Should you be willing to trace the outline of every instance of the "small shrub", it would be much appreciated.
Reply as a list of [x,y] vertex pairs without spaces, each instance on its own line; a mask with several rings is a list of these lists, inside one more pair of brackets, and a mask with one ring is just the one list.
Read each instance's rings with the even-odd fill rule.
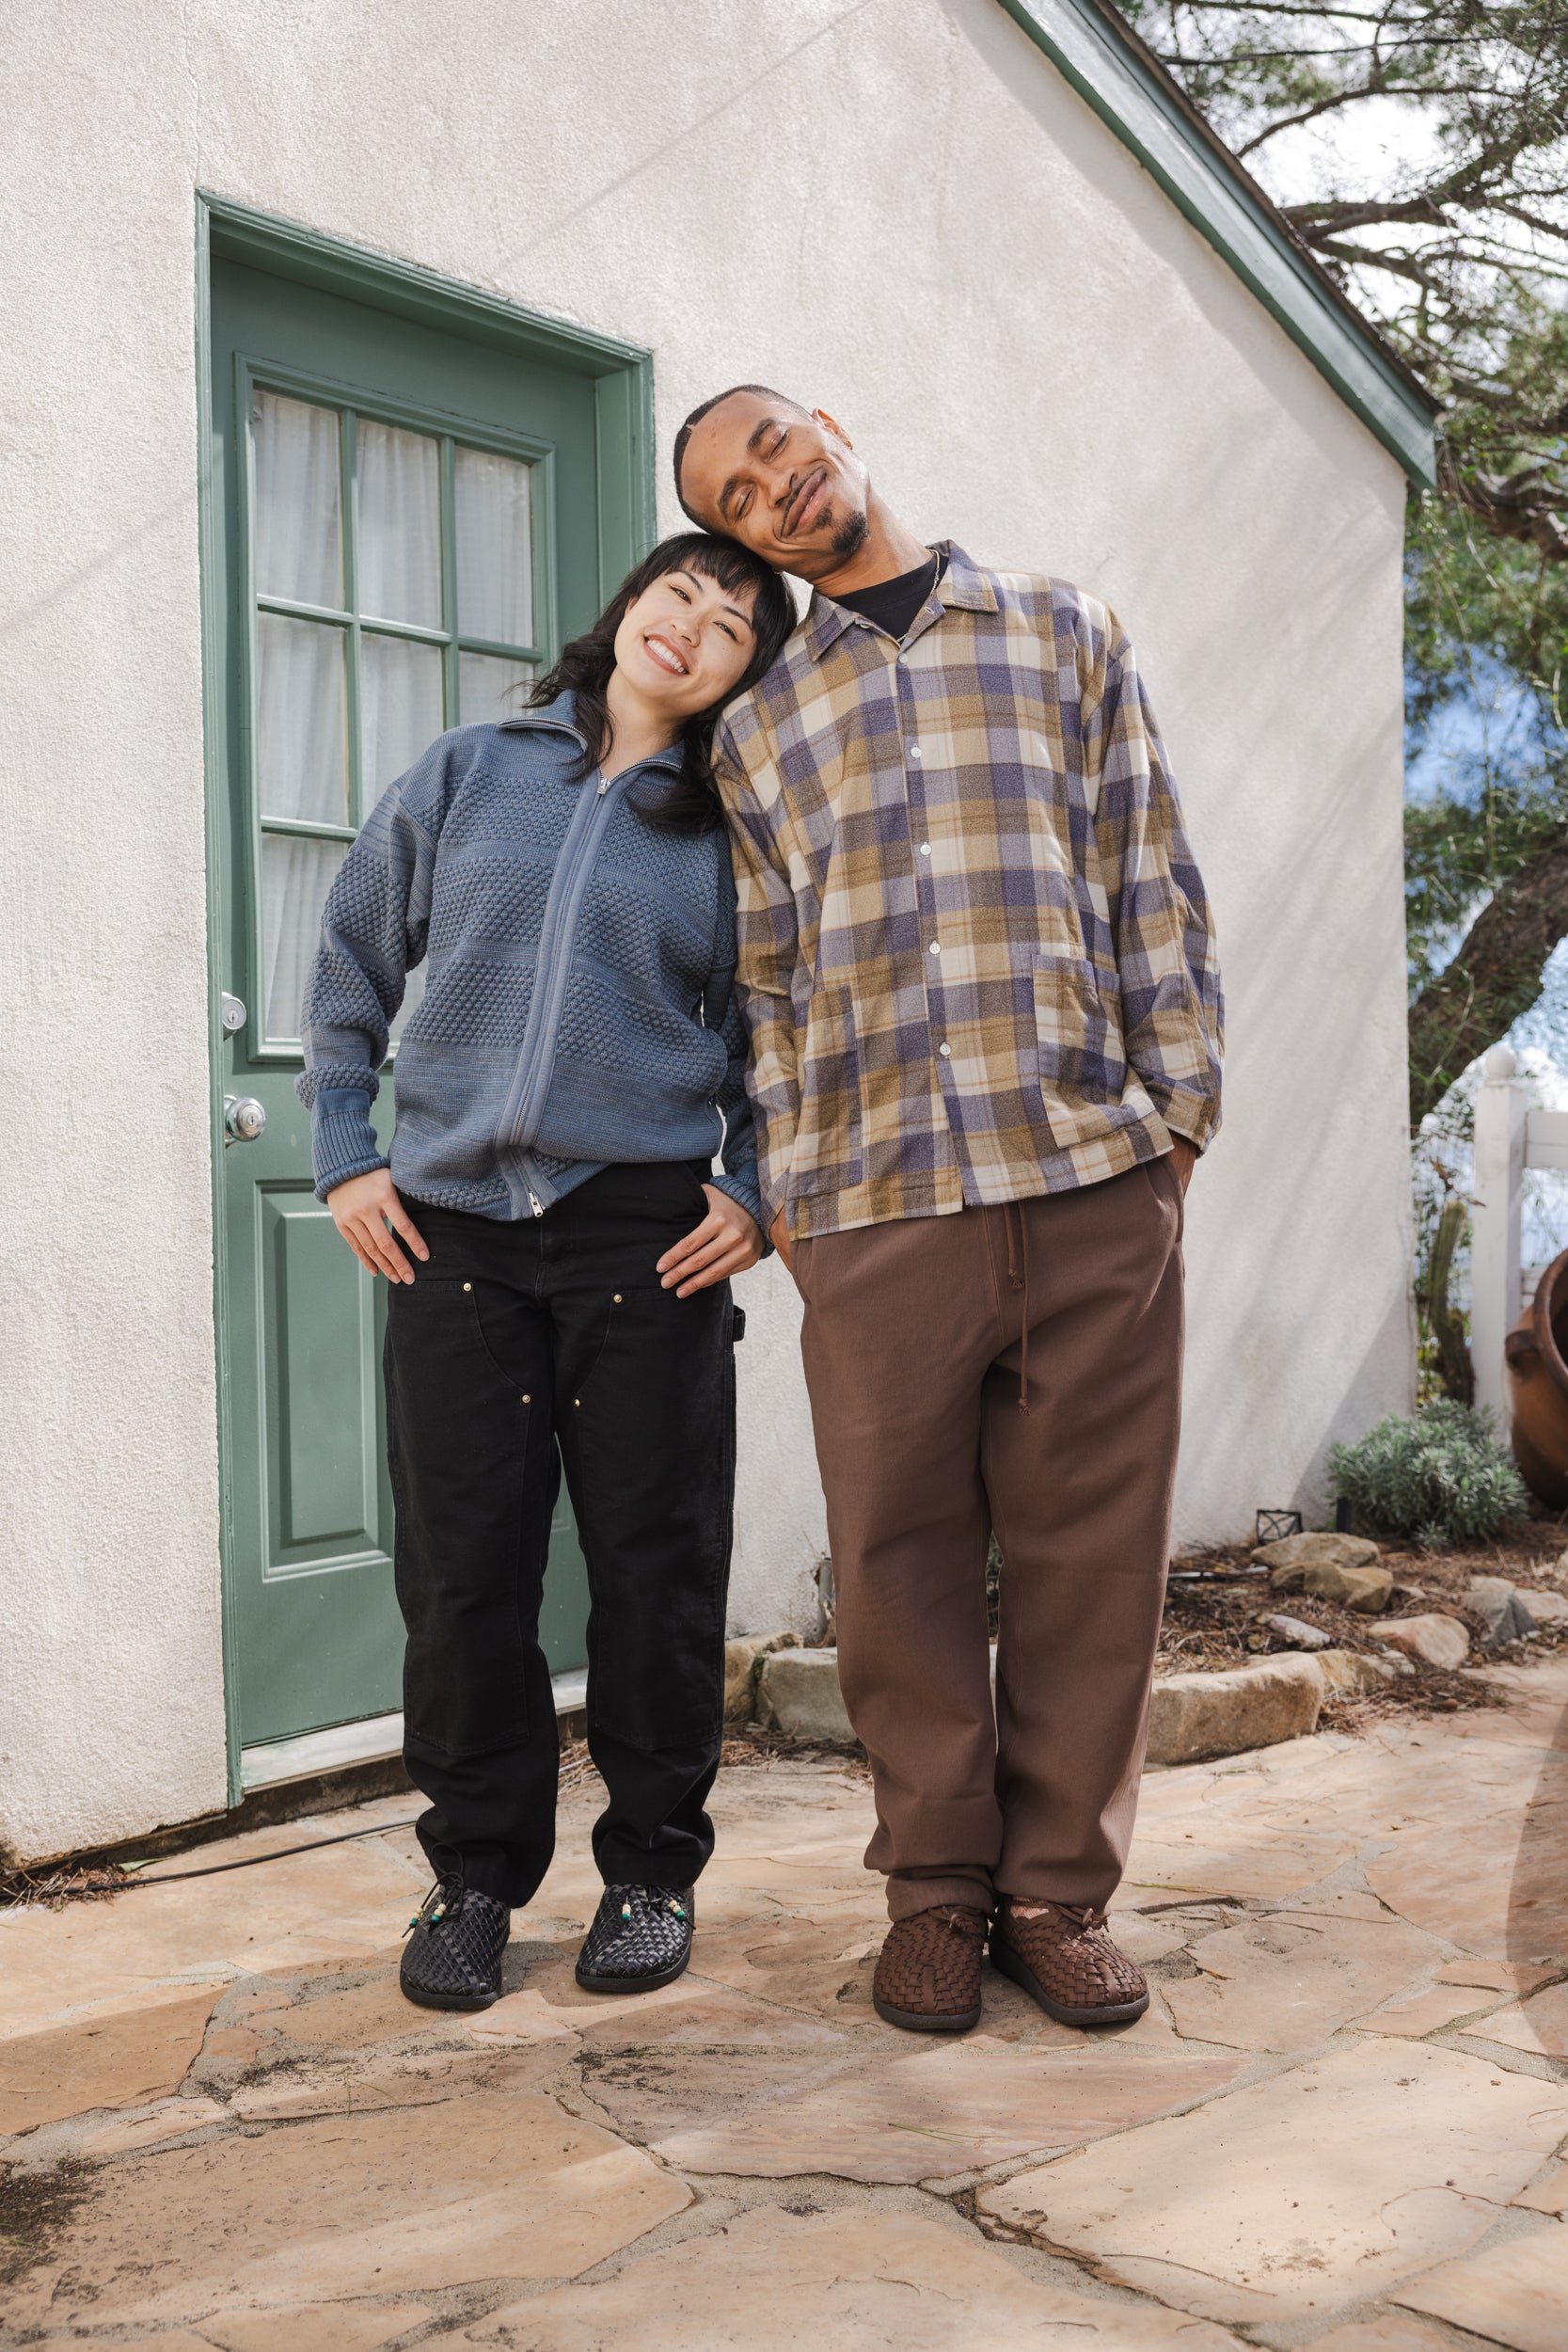
[[1462,1539],[1483,1540],[1497,1535],[1528,1514],[1528,1495],[1511,1456],[1496,1438],[1489,1418],[1451,1400],[1425,1406],[1409,1419],[1390,1415],[1354,1445],[1332,1448],[1328,1466],[1338,1492],[1351,1500],[1358,1517],[1387,1532],[1414,1536],[1430,1549]]

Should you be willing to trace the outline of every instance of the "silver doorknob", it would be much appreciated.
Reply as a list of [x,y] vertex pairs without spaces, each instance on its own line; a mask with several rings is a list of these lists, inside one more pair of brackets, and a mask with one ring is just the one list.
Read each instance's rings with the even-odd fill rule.
[[230,1141],[253,1141],[261,1135],[266,1125],[266,1113],[263,1104],[255,1098],[226,1095],[225,1100],[225,1138]]

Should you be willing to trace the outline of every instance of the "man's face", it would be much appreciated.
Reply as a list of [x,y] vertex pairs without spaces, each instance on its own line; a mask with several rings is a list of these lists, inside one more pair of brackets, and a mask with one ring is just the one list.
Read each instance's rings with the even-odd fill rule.
[[868,471],[831,417],[750,393],[736,393],[708,412],[693,429],[683,459],[681,485],[688,505],[705,526],[740,541],[775,568],[814,581],[839,572],[867,536]]

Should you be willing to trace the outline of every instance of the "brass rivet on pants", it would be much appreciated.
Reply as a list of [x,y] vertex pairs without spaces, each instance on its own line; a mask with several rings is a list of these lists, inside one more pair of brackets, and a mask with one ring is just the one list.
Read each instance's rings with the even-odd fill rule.
[[466,1281],[463,1286],[465,1293],[471,1293],[471,1283]]
[[575,1407],[580,1408],[580,1398],[574,1398],[574,1405]]
[[622,1294],[615,1294],[613,1296],[613,1303],[619,1304],[623,1302]]
[[524,1393],[521,1397],[520,1401],[526,1405],[531,1403],[531,1399],[530,1394]]

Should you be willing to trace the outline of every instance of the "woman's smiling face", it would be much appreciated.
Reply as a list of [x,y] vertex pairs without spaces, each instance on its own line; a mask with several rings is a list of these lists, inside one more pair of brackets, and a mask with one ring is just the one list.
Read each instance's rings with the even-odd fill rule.
[[627,607],[614,640],[616,667],[639,697],[665,717],[673,728],[721,703],[736,687],[751,660],[755,645],[749,592],[729,592],[705,574],[678,568],[660,577]]

